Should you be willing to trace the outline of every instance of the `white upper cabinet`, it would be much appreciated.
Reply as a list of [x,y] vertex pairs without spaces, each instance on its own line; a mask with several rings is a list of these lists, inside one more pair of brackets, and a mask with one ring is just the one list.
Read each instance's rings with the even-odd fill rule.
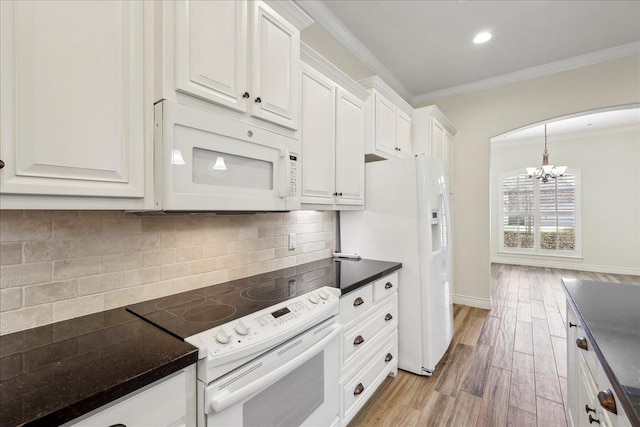
[[405,157],[411,155],[411,117],[398,109],[396,117],[396,142],[398,150],[397,156],[401,157]]
[[366,107],[366,137],[365,152],[367,161],[373,161],[394,158],[401,158],[411,155],[411,115],[413,111],[412,107],[379,78],[375,75],[359,82],[363,86],[370,91],[371,95]]
[[0,75],[1,125],[0,156],[5,166],[0,172],[0,191],[3,196],[2,209],[56,208],[144,208],[145,182],[145,137],[150,148],[152,140],[152,98],[146,106],[143,79],[145,42],[145,14],[153,11],[138,1],[71,2],[65,1],[4,1],[0,3],[1,26]]
[[175,3],[176,22],[175,41],[175,87],[177,91],[195,96],[244,113],[247,109],[247,103],[242,94],[248,90],[247,70],[248,52],[248,3],[243,1],[181,1]]
[[330,79],[303,62],[302,71],[302,121],[301,125],[302,145],[302,172],[301,199],[302,203],[308,202],[320,204],[333,204],[335,189],[335,143],[336,139],[335,130],[335,104],[336,84]]
[[364,111],[364,101],[351,93],[340,87],[337,94],[336,137],[336,177],[337,203],[345,205],[364,205],[364,122],[365,118]]
[[444,163],[449,185],[449,192],[453,193],[454,184],[453,181],[453,140],[456,130],[440,110],[435,105],[415,109],[412,116],[411,127],[411,132],[412,150],[414,154],[426,154],[439,159]]
[[[156,71],[158,83],[156,87],[156,100],[169,99],[219,113],[257,125],[269,126],[275,124],[271,129],[276,131],[286,129],[291,133],[297,129],[299,124],[300,50],[300,29],[312,22],[295,4],[274,2],[268,4],[261,1],[197,1],[182,0],[173,2],[162,2],[158,8],[162,21],[158,38],[162,48],[156,51],[163,53],[156,58]],[[279,8],[280,13],[273,8]]]
[[303,43],[302,48],[302,116],[301,121],[302,165],[301,201],[304,208],[325,209],[361,209],[364,204],[364,134],[365,112],[364,107],[368,92]]
[[396,140],[396,108],[394,104],[380,93],[374,92],[373,95],[374,103],[373,124],[374,128],[373,137],[376,150],[391,157],[395,157],[397,149]]
[[254,2],[253,7],[251,65],[252,63],[252,82],[250,102],[252,102],[252,115],[294,130],[298,128],[298,112],[300,64],[300,41],[299,30],[275,13],[271,8],[260,2]]

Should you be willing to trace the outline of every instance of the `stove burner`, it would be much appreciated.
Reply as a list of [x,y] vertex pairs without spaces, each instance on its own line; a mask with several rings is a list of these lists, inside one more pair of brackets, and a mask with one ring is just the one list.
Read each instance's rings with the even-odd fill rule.
[[288,299],[288,298],[296,295],[296,285],[294,280],[288,282],[282,283],[267,282],[247,289],[241,292],[242,297],[253,300],[261,301],[284,300]]
[[204,323],[222,320],[232,315],[236,312],[236,308],[230,305],[216,304],[208,304],[195,307],[184,312],[180,317],[186,321],[196,323]]
[[168,297],[161,300],[156,304],[157,308],[162,310],[181,309],[187,309],[187,308],[199,305],[205,302],[206,298],[201,296],[189,295],[183,295],[179,294],[177,295]]
[[206,295],[210,296],[214,296],[216,295],[229,293],[234,291],[238,289],[234,286],[229,284],[222,284],[220,285],[216,285],[209,288],[205,289],[203,293]]

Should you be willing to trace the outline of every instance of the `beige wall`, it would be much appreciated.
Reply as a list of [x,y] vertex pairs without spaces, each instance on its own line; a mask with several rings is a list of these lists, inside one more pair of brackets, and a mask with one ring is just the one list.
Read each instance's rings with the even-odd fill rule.
[[[121,212],[63,211],[0,211],[0,335],[167,295],[304,263],[331,256],[335,246],[336,226],[336,213],[308,211],[227,216],[195,215],[138,216]],[[297,233],[297,246],[296,250],[288,250],[288,233]]]
[[489,203],[490,138],[525,125],[578,112],[613,106],[640,102],[640,56],[636,55],[534,79],[477,92],[443,99],[435,102],[457,129],[454,146],[455,215],[453,225],[455,255],[455,294],[486,299],[490,296],[490,216]]
[[356,81],[372,76],[374,73],[358,59],[334,37],[319,24],[315,23],[301,31],[301,41],[306,44],[350,77]]

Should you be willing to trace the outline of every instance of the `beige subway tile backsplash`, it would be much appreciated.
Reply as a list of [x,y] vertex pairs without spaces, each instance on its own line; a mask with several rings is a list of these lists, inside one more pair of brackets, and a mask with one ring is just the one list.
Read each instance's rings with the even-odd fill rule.
[[39,263],[20,264],[0,267],[0,287],[2,288],[18,286],[24,286],[37,283],[51,281],[52,277],[52,262],[43,262]]
[[53,280],[59,280],[87,276],[97,274],[102,272],[102,257],[98,256],[77,258],[58,261],[53,262]]
[[54,302],[60,300],[70,299],[78,296],[78,279],[74,279],[56,282],[48,282],[24,287],[24,306],[31,306]]
[[23,243],[20,242],[16,243],[0,243],[0,265],[11,265],[20,264],[22,261],[22,251]]
[[0,289],[0,312],[18,309],[22,307],[22,288],[10,288],[6,289]]
[[25,262],[66,259],[76,257],[77,247],[76,241],[70,240],[61,240],[43,241],[38,241],[24,242],[24,258]]
[[[0,334],[9,333],[197,288],[329,257],[335,247],[336,213],[318,211],[237,215],[173,215],[145,216],[116,211],[0,211]],[[288,250],[288,233],[296,233],[298,245],[295,250]]]

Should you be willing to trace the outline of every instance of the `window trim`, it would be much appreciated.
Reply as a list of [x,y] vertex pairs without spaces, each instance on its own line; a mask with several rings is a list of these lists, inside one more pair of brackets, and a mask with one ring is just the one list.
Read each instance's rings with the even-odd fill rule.
[[581,215],[581,178],[579,169],[568,168],[566,174],[575,176],[575,250],[571,251],[563,250],[546,250],[540,248],[540,195],[539,180],[535,178],[530,178],[535,181],[533,186],[534,196],[534,209],[533,213],[534,221],[534,249],[504,247],[504,212],[503,208],[504,180],[508,178],[524,174],[521,168],[498,175],[498,190],[497,205],[499,237],[498,252],[502,254],[557,258],[582,258]]

